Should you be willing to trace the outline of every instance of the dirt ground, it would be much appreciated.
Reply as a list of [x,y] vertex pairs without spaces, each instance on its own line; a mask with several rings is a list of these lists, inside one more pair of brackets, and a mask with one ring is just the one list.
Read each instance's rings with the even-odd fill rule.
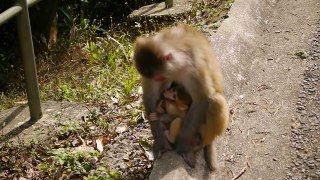
[[[226,136],[220,140],[222,147],[219,154],[223,156],[220,161],[221,171],[217,179],[230,179],[244,172],[240,179],[320,179],[320,164],[319,159],[320,145],[319,120],[320,116],[319,91],[319,50],[319,38],[320,2],[316,0],[292,0],[288,1],[278,0],[276,1],[265,1],[261,2],[255,1],[245,4],[238,2],[230,14],[231,19],[227,20],[216,36],[213,35],[221,62],[226,82],[227,95],[232,112],[229,129]],[[237,24],[232,24],[232,15],[238,19]],[[221,51],[220,44],[227,43],[226,47]]]

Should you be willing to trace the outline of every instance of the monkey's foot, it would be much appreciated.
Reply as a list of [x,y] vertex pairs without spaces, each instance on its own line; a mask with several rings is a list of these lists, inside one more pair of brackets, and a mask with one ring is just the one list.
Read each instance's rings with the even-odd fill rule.
[[158,140],[159,141],[154,141],[153,150],[154,158],[157,159],[161,157],[162,155],[163,154],[168,151],[172,150],[172,148],[168,141],[165,139],[160,141]]
[[191,168],[195,168],[196,160],[196,156],[194,152],[183,152],[185,153],[180,153],[184,160]]
[[205,161],[210,172],[215,172],[217,169],[217,167],[215,163],[211,160],[205,158]]
[[210,172],[212,172],[216,171],[218,166],[217,163],[216,156],[216,152],[215,152],[216,150],[214,146],[214,144],[210,144],[212,145],[208,145],[204,147],[204,158],[207,166]]

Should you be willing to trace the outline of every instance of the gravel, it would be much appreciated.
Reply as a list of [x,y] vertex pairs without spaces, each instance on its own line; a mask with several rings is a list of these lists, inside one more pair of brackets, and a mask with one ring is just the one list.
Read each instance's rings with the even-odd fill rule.
[[306,68],[303,75],[304,79],[301,83],[301,88],[296,105],[297,113],[296,117],[293,121],[291,133],[291,145],[294,150],[292,162],[288,169],[287,179],[297,180],[304,179],[320,179],[320,23],[314,37],[311,40],[311,49],[309,55],[310,55],[309,59],[310,63]]
[[151,145],[152,141],[152,135],[150,131],[149,122],[144,121],[134,126],[130,127],[125,131],[120,133],[114,140],[114,144],[108,144],[105,158],[106,158],[108,166],[112,169],[121,172],[122,178],[127,179],[147,179],[150,173],[152,168],[153,160],[149,159],[145,151],[142,147],[140,141],[147,142]]

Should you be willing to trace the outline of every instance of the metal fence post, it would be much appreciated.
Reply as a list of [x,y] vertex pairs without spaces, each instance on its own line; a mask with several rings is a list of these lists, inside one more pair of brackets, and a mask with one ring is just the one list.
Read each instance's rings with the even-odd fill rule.
[[31,118],[31,120],[36,120],[41,118],[42,116],[41,104],[39,92],[39,88],[37,78],[36,66],[35,62],[35,58],[32,39],[30,23],[27,2],[27,0],[18,0],[19,5],[22,7],[22,11],[17,15],[17,20],[18,32],[20,40],[21,50],[24,67],[24,69],[26,84],[28,100],[29,109]]

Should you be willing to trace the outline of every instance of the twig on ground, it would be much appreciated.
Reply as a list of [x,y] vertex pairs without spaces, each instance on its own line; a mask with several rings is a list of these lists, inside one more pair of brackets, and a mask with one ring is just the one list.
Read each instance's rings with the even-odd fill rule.
[[276,114],[283,106],[283,100],[281,103],[281,107],[280,105],[273,114],[273,115],[277,115]]
[[232,180],[235,180],[242,176],[250,166],[249,165],[247,162],[246,165],[247,163],[246,167],[243,168],[239,174],[232,178]]

